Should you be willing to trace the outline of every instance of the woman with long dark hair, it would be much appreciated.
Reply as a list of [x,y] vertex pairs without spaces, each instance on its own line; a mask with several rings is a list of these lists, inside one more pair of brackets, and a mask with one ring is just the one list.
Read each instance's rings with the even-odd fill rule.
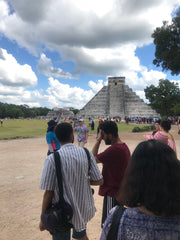
[[[136,239],[141,240],[161,240],[165,239],[172,240],[176,240],[180,239],[180,162],[177,158],[175,152],[166,144],[155,139],[142,142],[138,145],[133,153],[120,190],[118,194],[117,199],[120,203],[127,206],[127,208],[124,212],[119,222],[117,238],[119,240],[132,240]],[[111,227],[113,215],[117,208],[116,206],[111,211],[104,225],[100,240],[105,240]]]

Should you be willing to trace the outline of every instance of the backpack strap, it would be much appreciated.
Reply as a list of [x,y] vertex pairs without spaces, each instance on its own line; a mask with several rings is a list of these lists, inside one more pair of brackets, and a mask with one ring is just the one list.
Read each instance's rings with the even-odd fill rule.
[[122,206],[117,205],[115,210],[113,214],[111,225],[108,233],[107,236],[106,240],[117,240],[118,231],[120,222],[120,220],[124,212],[125,209],[127,209]]
[[60,156],[58,152],[54,152],[54,157],[56,172],[57,179],[59,190],[59,202],[63,209],[65,206],[65,201],[63,195],[63,188],[62,179],[61,164],[61,160]]
[[90,154],[87,148],[83,147],[84,151],[85,150],[88,160],[88,164],[90,167]]

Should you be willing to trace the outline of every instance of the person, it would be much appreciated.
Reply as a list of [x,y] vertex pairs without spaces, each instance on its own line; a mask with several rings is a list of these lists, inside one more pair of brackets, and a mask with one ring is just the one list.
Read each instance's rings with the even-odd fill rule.
[[180,134],[180,116],[179,116],[177,121],[178,129],[178,134]]
[[85,126],[83,122],[85,121],[83,119],[79,119],[78,122],[78,126],[77,126],[73,129],[77,132],[77,136],[78,146],[83,147],[84,147],[85,143],[87,143],[88,137],[88,131],[89,131],[87,127]]
[[95,122],[93,118],[91,121],[91,130],[94,130]]
[[97,138],[100,130],[99,127],[100,123],[104,121],[101,119],[100,118],[98,122],[97,133],[97,137],[95,138]]
[[[130,158],[130,151],[128,147],[125,143],[121,141],[118,135],[118,128],[116,123],[112,121],[105,121],[100,123],[99,127],[100,131],[98,137],[94,146],[92,152],[95,157],[97,163],[103,163],[102,173],[104,180],[104,184],[100,186],[99,191],[99,195],[104,197],[102,218],[101,225],[102,227],[105,220],[111,208],[115,206],[117,202],[115,198],[120,186],[127,166]],[[104,140],[105,144],[111,146],[107,148],[104,152],[97,154],[102,140]]]
[[1,118],[0,123],[1,121],[1,127],[3,127],[3,120]]
[[60,149],[60,145],[57,139],[56,140],[55,131],[54,133],[55,128],[61,117],[62,111],[60,110],[59,114],[55,122],[55,120],[50,120],[48,123],[48,125],[46,137],[46,141],[48,145],[48,150],[47,155],[48,155]]
[[152,134],[154,137],[155,133],[158,133],[156,132],[160,131],[160,126],[161,120],[159,119],[157,120],[155,120],[155,125],[154,123],[155,129]]
[[144,135],[144,136],[147,140],[151,139],[155,139],[163,142],[168,145],[175,151],[176,149],[174,142],[170,139],[168,137],[167,133],[166,133],[162,131],[158,131],[154,136],[152,135]]
[[162,120],[160,124],[160,130],[164,132],[168,135],[168,138],[174,142],[175,147],[175,151],[177,154],[175,142],[173,135],[169,132],[171,128],[171,122],[167,120]]
[[[127,207],[120,219],[118,226],[118,235],[117,240],[123,239],[124,240],[132,240],[136,239],[141,240],[160,240],[164,239],[173,240],[178,240],[180,236],[180,162],[177,158],[174,151],[166,144],[160,141],[154,139],[141,142],[135,149],[133,153],[129,164],[120,190],[117,197],[118,201]],[[111,224],[113,215],[116,209],[116,207],[111,210],[108,216],[103,228],[100,240],[106,240]]]
[[[73,216],[71,222],[73,226],[73,238],[78,239],[84,240],[88,240],[86,232],[86,226],[88,221],[93,217],[95,212],[95,208],[93,198],[90,185],[99,185],[103,184],[103,179],[95,160],[91,152],[89,150],[90,156],[90,164],[89,164],[86,153],[83,148],[73,145],[74,138],[73,129],[70,123],[65,122],[57,125],[55,132],[57,138],[60,143],[61,147],[58,151],[61,158],[61,163],[63,187],[63,193],[65,201],[69,203],[73,209]],[[43,198],[42,207],[42,212],[43,214],[48,205],[51,201],[54,203],[58,202],[59,197],[58,196],[56,176],[54,159],[54,155],[50,154],[46,159],[43,170],[41,179],[40,188],[45,190]],[[52,235],[52,240],[70,240],[70,229],[63,229],[59,228],[57,232]],[[42,222],[40,221],[39,227],[42,232],[44,229]]]

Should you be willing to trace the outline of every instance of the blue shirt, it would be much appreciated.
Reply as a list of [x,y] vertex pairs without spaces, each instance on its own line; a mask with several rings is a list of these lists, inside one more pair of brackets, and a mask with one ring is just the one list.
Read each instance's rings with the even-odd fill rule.
[[[56,150],[60,149],[60,145],[57,139],[56,138],[55,132],[54,131],[51,131],[47,132],[46,138],[47,144],[53,144],[54,145],[53,149],[54,151],[56,148]],[[55,149],[54,148],[55,146]]]

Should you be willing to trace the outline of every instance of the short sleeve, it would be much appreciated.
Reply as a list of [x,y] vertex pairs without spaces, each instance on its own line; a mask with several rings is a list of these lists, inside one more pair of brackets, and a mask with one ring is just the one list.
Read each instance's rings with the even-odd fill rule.
[[90,180],[95,181],[97,181],[103,178],[100,171],[95,159],[92,153],[89,151],[90,155],[90,161],[89,172]]
[[53,143],[53,136],[52,132],[48,132],[46,136],[47,144],[49,144]]
[[40,189],[52,191],[55,190],[55,186],[56,176],[54,160],[54,155],[52,154],[48,156],[45,161],[42,174],[40,185]]
[[96,155],[97,159],[102,163],[105,163],[106,161],[110,161],[108,160],[112,157],[111,152],[109,147],[108,149],[107,149],[103,152],[99,154]]

